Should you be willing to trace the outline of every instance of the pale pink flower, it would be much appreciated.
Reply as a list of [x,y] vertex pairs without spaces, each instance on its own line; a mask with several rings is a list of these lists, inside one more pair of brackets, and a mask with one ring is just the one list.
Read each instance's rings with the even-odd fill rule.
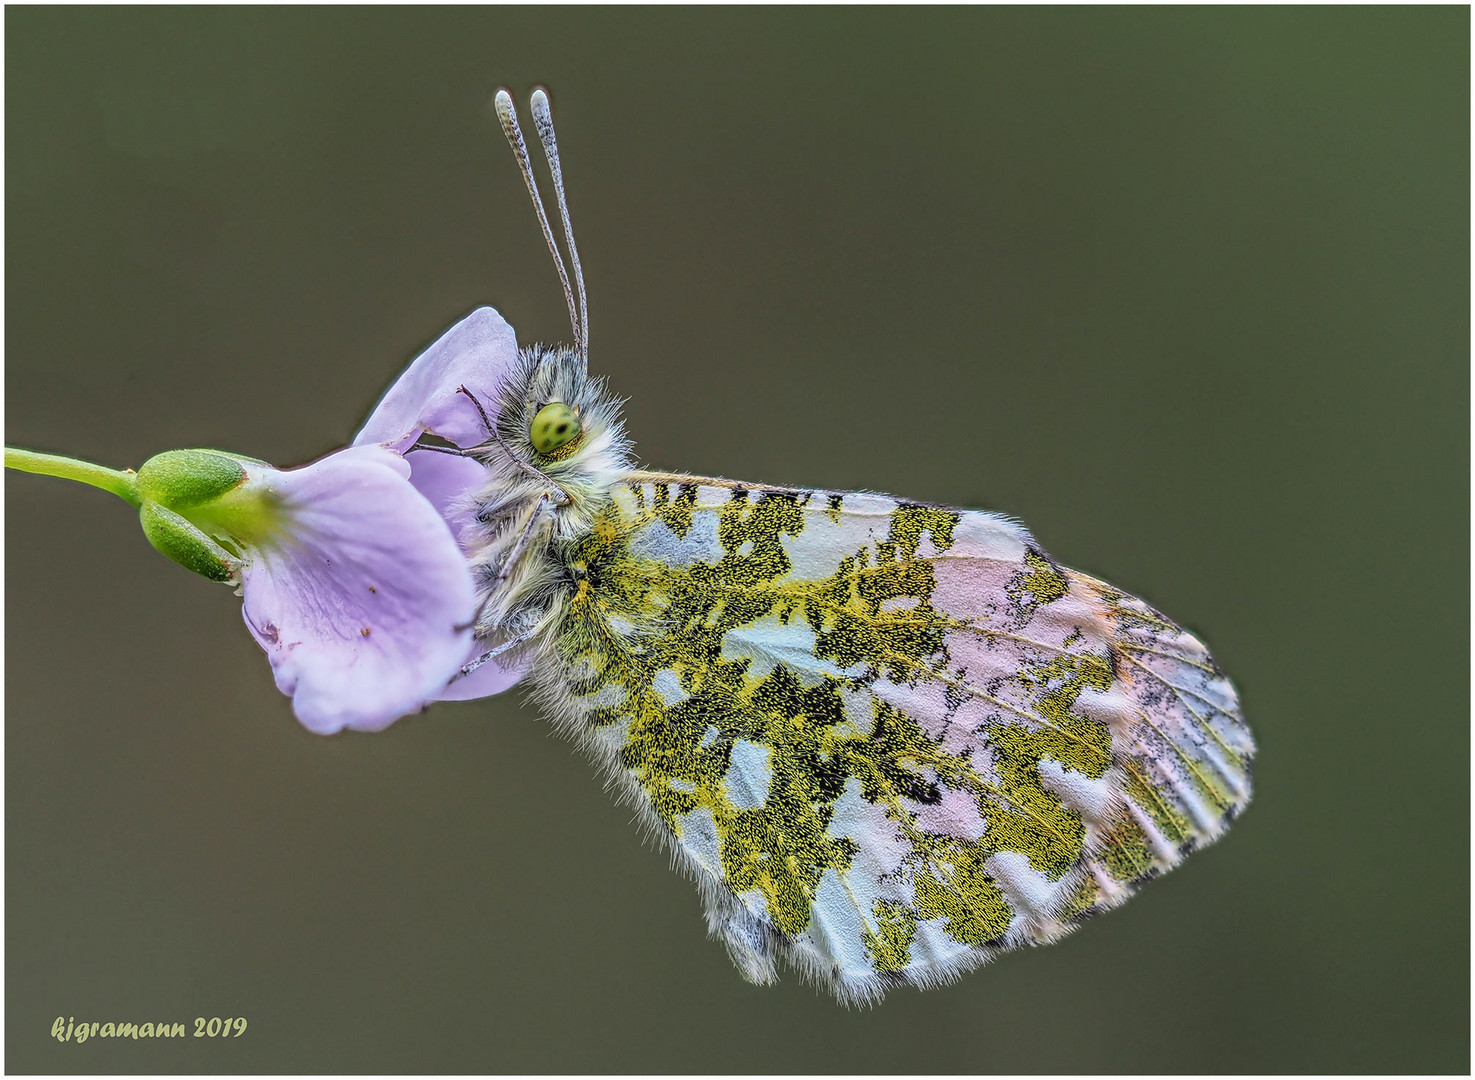
[[283,471],[247,461],[244,491],[262,496],[274,510],[273,525],[258,537],[236,537],[245,554],[240,577],[245,621],[272,664],[278,687],[292,697],[295,714],[311,731],[378,730],[436,700],[477,698],[503,691],[521,679],[523,668],[489,661],[464,678],[458,672],[485,648],[471,639],[475,597],[470,565],[460,544],[471,512],[470,498],[486,480],[486,469],[475,459],[410,448],[424,432],[461,447],[481,445],[488,437],[482,417],[462,386],[490,410],[518,355],[514,332],[495,310],[481,307],[456,324],[414,361],[382,398],[350,446],[301,469]]

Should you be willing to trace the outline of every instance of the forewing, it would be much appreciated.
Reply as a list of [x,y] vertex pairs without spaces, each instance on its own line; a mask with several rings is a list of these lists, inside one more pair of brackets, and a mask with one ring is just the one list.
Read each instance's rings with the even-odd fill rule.
[[571,560],[581,581],[562,622],[558,653],[541,679],[555,713],[586,741],[701,887],[710,924],[749,979],[771,982],[780,956],[850,1001],[876,998],[892,985],[942,982],[1006,949],[1051,940],[1216,836],[1248,800],[1252,742],[1232,687],[1197,640],[1140,601],[1055,564],[1020,525],[990,513],[908,504],[885,496],[796,491],[672,477],[626,484]]

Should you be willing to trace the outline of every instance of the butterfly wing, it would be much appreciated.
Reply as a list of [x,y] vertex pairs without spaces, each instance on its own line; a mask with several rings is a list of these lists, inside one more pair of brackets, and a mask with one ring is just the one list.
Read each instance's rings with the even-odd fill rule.
[[1198,641],[1139,600],[1053,563],[1022,526],[992,513],[923,506],[873,494],[829,494],[648,474],[616,487],[610,507],[568,557],[578,583],[537,680],[550,711],[587,745],[701,888],[710,925],[749,980],[772,982],[780,957],[850,1001],[877,998],[893,985],[942,983],[1007,948],[1050,941],[1219,835],[1249,799],[1252,743],[1233,688]]

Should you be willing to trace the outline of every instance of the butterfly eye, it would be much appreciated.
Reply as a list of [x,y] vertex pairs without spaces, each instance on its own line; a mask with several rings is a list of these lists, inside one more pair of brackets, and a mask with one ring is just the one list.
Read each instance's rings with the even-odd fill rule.
[[580,435],[582,430],[578,414],[569,406],[561,402],[553,402],[543,406],[534,417],[529,434],[533,449],[542,454],[550,454],[565,446]]

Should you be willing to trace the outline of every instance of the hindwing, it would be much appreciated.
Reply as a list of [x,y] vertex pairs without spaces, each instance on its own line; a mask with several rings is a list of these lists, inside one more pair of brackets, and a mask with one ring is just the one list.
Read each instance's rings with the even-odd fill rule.
[[875,999],[893,985],[942,982],[1005,949],[1052,940],[1219,834],[1249,799],[1252,744],[1233,688],[1198,641],[1141,601],[1054,563],[1020,525],[995,514],[914,504],[875,494],[833,494],[648,474],[617,486],[591,531],[566,551],[574,589],[536,679],[552,712],[594,752],[701,888],[710,926],[751,981],[772,982],[780,957],[850,1001]]

